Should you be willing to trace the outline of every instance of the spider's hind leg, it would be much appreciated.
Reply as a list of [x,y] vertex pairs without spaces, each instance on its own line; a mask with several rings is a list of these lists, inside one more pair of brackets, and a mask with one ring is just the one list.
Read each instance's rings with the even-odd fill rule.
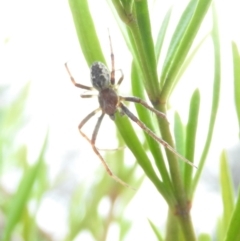
[[122,103],[120,102],[119,106],[126,115],[133,121],[140,126],[140,128],[144,131],[150,136],[157,142],[163,145],[163,146],[185,162],[194,167],[197,168],[194,164],[181,155],[170,145],[162,139],[160,138],[152,131],[141,121]]
[[120,96],[120,100],[131,102],[137,103],[140,104],[146,108],[150,110],[156,114],[158,116],[162,118],[167,119],[166,115],[164,113],[157,110],[149,105],[148,104],[147,102],[137,97],[132,96],[130,97],[124,97]]
[[85,133],[83,133],[81,129],[86,122],[97,113],[100,109],[101,108],[99,108],[92,112],[82,120],[78,127],[80,134],[91,144],[92,148],[95,153],[99,158],[108,174],[116,181],[124,186],[128,187],[134,190],[136,190],[129,185],[113,174],[113,173],[110,168],[107,164],[102,156],[95,145],[96,140],[99,129],[105,113],[102,113],[97,122],[94,129],[91,140],[89,139]]

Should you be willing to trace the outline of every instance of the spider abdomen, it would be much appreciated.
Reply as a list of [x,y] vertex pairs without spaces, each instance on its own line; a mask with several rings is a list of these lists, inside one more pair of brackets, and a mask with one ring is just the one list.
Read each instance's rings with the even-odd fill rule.
[[115,91],[112,89],[110,87],[99,92],[99,96],[98,97],[100,106],[103,112],[107,114],[113,119],[114,117],[114,115],[117,109],[118,100],[119,98]]
[[91,80],[93,87],[100,91],[109,87],[110,85],[110,73],[106,66],[103,63],[99,62],[95,62],[91,65],[90,69],[91,75]]

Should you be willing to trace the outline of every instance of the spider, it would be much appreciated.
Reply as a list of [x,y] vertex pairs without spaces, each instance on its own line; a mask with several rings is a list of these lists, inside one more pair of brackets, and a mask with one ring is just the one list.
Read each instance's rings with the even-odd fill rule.
[[[78,126],[79,131],[82,136],[90,143],[94,151],[101,161],[107,172],[114,180],[125,186],[131,187],[115,175],[113,173],[110,168],[107,164],[104,159],[95,145],[96,140],[98,132],[104,116],[107,115],[114,121],[116,112],[119,111],[121,115],[126,115],[133,121],[140,126],[140,128],[153,138],[156,141],[161,144],[172,152],[184,161],[192,166],[194,166],[191,162],[177,152],[175,149],[162,139],[160,138],[152,131],[129,110],[123,103],[123,101],[133,102],[141,105],[153,112],[158,116],[162,118],[166,118],[165,114],[148,105],[148,103],[141,99],[137,97],[132,96],[128,97],[124,97],[117,94],[117,90],[124,78],[122,70],[120,70],[121,76],[115,85],[115,72],[114,57],[110,34],[109,37],[110,46],[111,54],[111,72],[102,62],[95,62],[91,65],[90,69],[90,73],[91,81],[93,87],[86,86],[76,82],[69,69],[66,62],[65,67],[70,78],[74,86],[89,91],[97,90],[99,92],[98,95],[99,107],[90,113],[82,120]],[[94,129],[91,140],[84,134],[81,129],[95,114],[100,111],[103,113],[99,117]],[[94,95],[88,94],[81,94],[81,98],[89,98]]]

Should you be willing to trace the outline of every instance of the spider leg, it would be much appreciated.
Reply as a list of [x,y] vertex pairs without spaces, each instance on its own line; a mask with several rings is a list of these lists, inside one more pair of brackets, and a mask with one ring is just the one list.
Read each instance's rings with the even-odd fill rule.
[[106,113],[102,113],[97,122],[92,135],[92,139],[91,140],[83,133],[81,129],[86,122],[92,117],[100,110],[102,109],[98,108],[86,116],[80,123],[78,127],[80,133],[91,145],[93,150],[97,156],[98,156],[102,163],[105,169],[109,175],[111,177],[116,181],[124,186],[128,187],[134,190],[136,190],[129,185],[113,174],[113,173],[110,168],[105,161],[99,152],[95,145],[96,138],[101,124],[103,118],[105,114]]
[[112,149],[100,148],[96,148],[100,151],[118,151],[126,149],[125,148],[125,146],[122,146]]
[[92,136],[91,143],[91,144],[95,146],[95,144],[98,132],[104,116],[105,116],[105,113],[102,113],[100,117],[99,117],[94,129]]
[[159,143],[161,143],[164,147],[168,149],[185,162],[192,166],[197,168],[194,164],[181,155],[171,146],[166,142],[160,138],[153,132],[148,128],[147,128],[145,124],[138,119],[124,104],[120,102],[119,106],[123,112],[124,113],[133,121],[139,125],[142,130],[143,130],[149,135],[156,141]]
[[120,78],[115,86],[116,89],[119,87],[122,82],[124,78],[124,75],[122,70],[121,69],[117,69],[121,72],[121,77]]
[[[116,73],[115,66],[115,60],[113,51],[111,38],[109,30],[108,29],[109,37],[110,48],[111,54],[111,80],[110,80],[112,85],[115,85],[115,71]],[[121,69],[118,70],[121,72],[121,76],[116,85],[116,88],[118,88],[118,87],[121,83],[122,82],[124,77],[123,73]]]
[[94,88],[92,87],[87,86],[77,83],[76,82],[71,73],[67,65],[67,63],[65,63],[65,67],[67,71],[72,82],[76,87],[88,90],[94,90]]
[[131,102],[137,103],[140,104],[153,112],[157,115],[162,118],[167,119],[165,114],[148,105],[147,102],[146,102],[143,100],[137,97],[124,97],[120,96],[120,100]]
[[81,94],[81,96],[80,94],[81,98],[91,98],[99,95],[97,94]]
[[115,63],[113,50],[112,45],[110,33],[108,28],[109,40],[110,45],[111,57],[111,80],[110,80],[112,85],[115,85]]

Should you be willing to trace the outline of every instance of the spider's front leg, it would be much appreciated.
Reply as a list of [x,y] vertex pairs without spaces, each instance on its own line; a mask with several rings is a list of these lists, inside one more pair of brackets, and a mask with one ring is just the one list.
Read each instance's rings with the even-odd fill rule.
[[92,87],[87,86],[77,83],[76,82],[69,69],[67,65],[67,63],[65,63],[65,67],[70,78],[72,82],[75,86],[76,87],[83,89],[90,90],[94,90],[94,88]]

